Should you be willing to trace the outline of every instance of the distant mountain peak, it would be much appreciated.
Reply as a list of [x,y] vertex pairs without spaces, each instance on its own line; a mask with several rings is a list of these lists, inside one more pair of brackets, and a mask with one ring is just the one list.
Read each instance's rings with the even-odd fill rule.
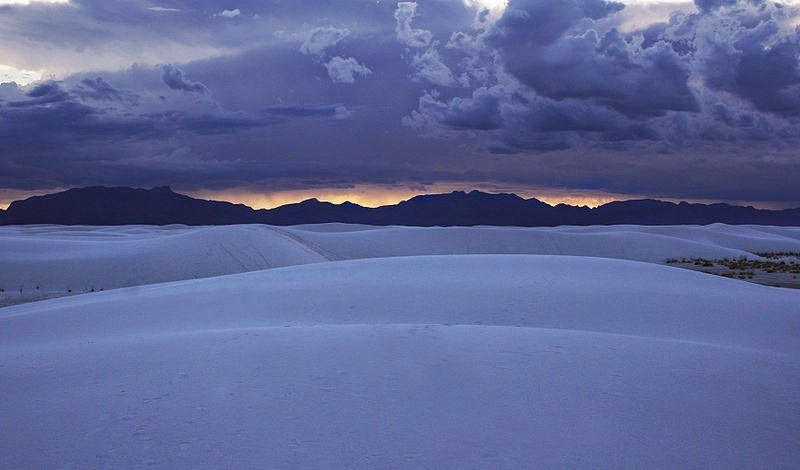
[[162,225],[168,224],[215,225],[261,223],[275,225],[291,225],[335,222],[374,225],[445,226],[498,225],[505,226],[605,225],[619,224],[666,225],[725,223],[729,224],[800,225],[800,209],[774,211],[724,204],[705,204],[675,203],[651,199],[612,202],[593,209],[562,204],[551,206],[535,198],[525,199],[510,193],[493,194],[475,190],[469,192],[457,191],[447,194],[419,195],[395,205],[368,208],[349,202],[334,204],[313,198],[271,209],[254,210],[242,204],[198,199],[175,192],[167,185],[150,189],[92,186],[14,201],[6,211],[0,211],[0,224],[131,225],[135,224]]

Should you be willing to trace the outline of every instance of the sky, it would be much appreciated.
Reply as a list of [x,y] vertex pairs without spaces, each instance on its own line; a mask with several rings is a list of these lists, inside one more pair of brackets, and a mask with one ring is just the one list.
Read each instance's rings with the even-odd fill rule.
[[759,0],[632,1],[574,0],[334,0],[0,0],[0,207],[18,197],[71,187],[95,185],[149,187],[166,185],[185,193],[267,207],[312,197],[374,205],[397,202],[415,194],[475,189],[512,192],[548,201],[595,205],[612,200],[645,197],[673,200],[737,202],[772,208],[800,206],[800,1],[778,3]]

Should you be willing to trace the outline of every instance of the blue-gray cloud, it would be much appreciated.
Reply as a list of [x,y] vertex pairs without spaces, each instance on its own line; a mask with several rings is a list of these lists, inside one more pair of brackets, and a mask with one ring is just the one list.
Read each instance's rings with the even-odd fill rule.
[[297,117],[316,117],[320,116],[325,117],[332,117],[336,115],[338,110],[344,109],[343,105],[335,104],[337,105],[322,105],[314,106],[308,105],[304,106],[300,105],[284,106],[277,106],[265,108],[261,111],[264,114],[276,116]]
[[[140,184],[181,182],[187,186],[319,185],[370,182],[461,180],[628,191],[665,196],[751,198],[761,188],[765,197],[800,201],[800,191],[785,182],[797,174],[795,149],[800,140],[800,37],[797,29],[798,7],[757,0],[696,0],[697,7],[634,30],[623,21],[642,7],[600,0],[512,0],[499,18],[469,7],[463,0],[405,2],[361,0],[291,2],[244,0],[228,5],[217,0],[125,1],[74,0],[71,7],[39,4],[0,11],[0,61],[22,69],[55,71],[56,77],[23,88],[0,84],[0,185],[59,185],[90,183]],[[691,169],[705,183],[692,186],[683,180]]]
[[34,85],[30,90],[25,93],[27,99],[19,101],[12,101],[7,105],[13,107],[28,107],[63,102],[69,99],[69,94],[61,88],[58,82],[54,81],[48,81]]
[[337,44],[350,35],[350,31],[346,28],[338,28],[330,26],[326,26],[316,28],[302,35],[305,36],[299,50],[304,54],[311,55],[321,55],[327,49]]
[[208,88],[203,84],[199,82],[188,80],[184,75],[183,71],[171,64],[162,66],[163,74],[162,78],[165,84],[171,89],[204,94],[208,94],[209,92]]
[[[759,135],[772,126],[772,138],[796,135],[800,78],[798,33],[779,26],[788,8],[757,1],[702,4],[699,13],[674,16],[669,23],[625,34],[612,27],[604,31],[603,20],[623,8],[623,4],[599,1],[512,0],[503,17],[486,33],[474,35],[455,33],[448,46],[464,52],[466,73],[483,81],[470,98],[426,95],[407,122],[417,127],[434,122],[457,129],[502,130],[515,141],[545,142],[546,149],[553,140],[578,145],[583,141],[658,140],[696,137],[734,139],[753,139],[755,122],[760,122]],[[694,131],[687,134],[680,124],[687,121],[695,123]],[[733,3],[739,8],[722,8]]]
[[81,80],[80,84],[76,88],[75,93],[79,94],[82,98],[90,98],[98,100],[113,101],[123,100],[123,95],[120,91],[116,89],[101,77],[95,77],[94,79],[88,78]]

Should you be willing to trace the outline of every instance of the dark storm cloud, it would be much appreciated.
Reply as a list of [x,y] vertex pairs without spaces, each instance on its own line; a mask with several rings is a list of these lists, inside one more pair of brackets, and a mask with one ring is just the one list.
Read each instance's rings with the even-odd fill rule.
[[7,105],[14,107],[27,107],[62,102],[69,99],[69,94],[60,87],[59,83],[53,81],[50,81],[37,84],[25,94],[28,99],[17,101],[12,101]]
[[439,107],[442,113],[441,122],[451,127],[484,130],[490,130],[499,129],[502,125],[502,119],[500,113],[500,99],[485,88],[476,90],[471,99],[467,100],[456,98],[446,107],[440,107],[440,103],[428,96],[427,103],[422,105]]
[[203,113],[195,114],[178,111],[169,111],[157,113],[150,113],[139,116],[138,118],[147,122],[167,136],[172,136],[177,133],[188,132],[200,135],[220,135],[234,133],[240,130],[277,124],[283,122],[283,120],[243,113]]
[[[486,46],[500,53],[505,68],[516,79],[539,97],[559,101],[570,99],[584,101],[586,106],[594,105],[609,108],[632,118],[661,116],[670,111],[698,112],[699,106],[688,84],[691,69],[668,43],[660,42],[644,49],[627,40],[615,28],[601,34],[593,28],[591,20],[599,20],[622,9],[623,4],[600,1],[585,1],[511,0],[506,12],[484,39]],[[589,127],[594,127],[592,113],[583,113],[590,118]],[[576,121],[576,130],[582,130],[585,125]]]
[[511,0],[503,16],[495,26],[493,36],[502,44],[515,40],[525,45],[536,47],[554,43],[560,39],[573,27],[586,18],[597,20],[622,10],[626,6],[618,2],[608,2],[604,0],[564,0],[556,2],[544,0]]
[[502,52],[507,69],[519,80],[541,96],[558,100],[570,98],[585,100],[610,107],[631,117],[659,116],[669,111],[698,111],[698,104],[687,83],[690,73],[689,68],[668,44],[660,43],[644,50],[634,50],[615,29],[601,36],[592,29],[580,35],[561,37],[554,41],[542,44],[523,37],[526,31],[534,30],[535,26],[525,22],[520,24],[514,23],[512,32],[508,33],[509,25],[490,40]]
[[[0,122],[6,138],[10,138],[18,134],[37,136],[62,132],[69,132],[71,136],[103,140],[107,138],[124,136],[141,138],[166,137],[183,131],[204,135],[224,134],[246,129],[284,123],[297,118],[320,117],[332,118],[339,117],[346,112],[346,107],[340,104],[312,106],[292,105],[265,108],[255,113],[225,111],[213,103],[195,110],[173,109],[159,97],[155,102],[166,109],[154,110],[154,102],[142,102],[142,97],[129,90],[121,90],[114,87],[101,77],[84,79],[67,91],[57,82],[46,82],[36,85],[25,94],[27,100],[10,102],[4,106],[0,105]],[[110,109],[107,105],[95,106],[92,101],[122,101]],[[184,92],[184,87],[170,87]]]
[[[772,197],[800,198],[786,183],[800,138],[800,81],[798,7],[755,0],[696,0],[697,7],[635,30],[623,20],[645,7],[601,0],[510,0],[507,9],[481,12],[461,0],[380,1],[369,0],[239,1],[228,5],[215,0],[124,1],[74,0],[70,6],[34,5],[0,11],[0,61],[27,70],[67,70],[57,78],[20,89],[0,84],[0,171],[9,185],[17,178],[31,182],[39,175],[62,186],[82,182],[129,184],[170,184],[223,187],[279,184],[289,186],[407,181],[476,180],[666,194],[671,186],[692,197],[753,195],[759,185]],[[735,175],[736,166],[758,175],[748,179]],[[693,190],[684,181],[705,182]]]
[[[85,181],[86,175],[102,176],[101,169],[118,176],[116,184],[123,184],[126,171],[130,176],[133,171],[155,177],[159,171],[177,179],[177,173],[198,174],[191,166],[201,164],[198,155],[208,158],[206,153],[187,150],[203,141],[217,141],[238,133],[275,126],[284,126],[303,119],[339,120],[347,116],[347,108],[341,104],[312,106],[287,104],[281,107],[271,107],[254,112],[225,110],[210,100],[194,100],[182,87],[172,88],[161,83],[162,90],[143,89],[136,92],[111,84],[124,76],[112,74],[113,80],[102,77],[85,78],[77,77],[66,82],[49,81],[30,86],[24,92],[15,85],[3,85],[4,95],[23,98],[0,105],[0,166],[3,170],[0,184],[9,186],[30,185],[33,177],[59,185],[72,181]],[[159,85],[163,68],[137,68],[131,71],[137,78],[133,81]],[[179,161],[167,159],[161,163],[142,156],[149,155],[183,155]],[[229,162],[215,165],[221,175],[232,170]],[[214,175],[207,163],[203,164],[209,177]],[[153,93],[166,90],[168,95]],[[236,168],[248,168],[244,163]]]
[[209,92],[208,88],[203,84],[199,82],[188,80],[184,75],[183,71],[173,65],[170,64],[162,66],[163,75],[162,76],[164,83],[172,89],[204,94],[208,94]]
[[695,0],[695,3],[701,11],[707,12],[725,6],[730,6],[738,4],[738,0]]
[[116,89],[101,77],[97,77],[93,79],[89,78],[81,80],[80,84],[72,91],[84,99],[92,99],[104,101],[118,101],[123,99],[123,95],[120,91]]
[[[12,138],[17,135],[32,136],[50,136],[62,134],[74,141],[82,139],[105,141],[121,137],[133,137],[148,138],[164,136],[177,131],[207,131],[210,122],[216,122],[220,130],[241,127],[242,120],[220,115],[215,121],[207,114],[192,115],[182,111],[154,113],[140,113],[134,111],[139,97],[131,92],[116,89],[100,76],[94,79],[85,79],[67,90],[63,84],[51,81],[38,84],[25,93],[27,100],[10,102],[5,106],[0,106],[0,122],[6,138]],[[117,107],[95,106],[91,101],[119,101],[125,96],[131,97],[130,101],[117,103]],[[21,152],[26,149],[17,149]]]
[[[790,118],[800,113],[800,50],[797,30],[791,31],[779,25],[789,8],[757,1],[702,3],[699,13],[673,16],[670,23],[622,35],[608,19],[624,6],[619,3],[596,1],[511,0],[502,18],[484,34],[455,33],[448,46],[460,50],[473,59],[461,62],[467,74],[481,78],[471,97],[448,97],[446,93],[423,96],[418,110],[406,121],[420,130],[436,122],[451,128],[491,131],[508,145],[531,142],[546,149],[597,141],[679,139],[690,136],[721,139],[750,139],[757,135],[774,137],[791,134],[798,124]],[[686,134],[680,123],[691,122],[694,128]],[[717,92],[732,94],[738,102]],[[503,67],[494,66],[498,56]]]
[[269,115],[295,117],[310,117],[319,116],[332,117],[336,115],[337,111],[343,108],[343,105],[312,106],[307,106],[295,105],[293,106],[277,106],[263,109],[262,113]]
[[[761,4],[760,8],[746,9],[726,14],[712,13],[700,18],[698,28],[704,34],[695,40],[693,55],[698,64],[698,70],[704,75],[706,84],[711,88],[732,93],[748,101],[760,111],[787,116],[800,115],[800,37],[796,29],[792,32],[783,31],[779,23],[781,10]],[[679,25],[674,25],[663,33],[666,41],[687,40]],[[731,25],[730,19],[737,20]]]
[[0,134],[6,143],[12,140],[30,140],[34,141],[44,136],[66,131],[84,133],[86,129],[96,130],[95,124],[86,125],[88,121],[94,120],[97,114],[93,108],[79,103],[62,100],[56,103],[48,103],[48,106],[39,106],[35,105],[19,106],[12,103],[5,107],[0,107],[0,120],[3,124],[0,128]]

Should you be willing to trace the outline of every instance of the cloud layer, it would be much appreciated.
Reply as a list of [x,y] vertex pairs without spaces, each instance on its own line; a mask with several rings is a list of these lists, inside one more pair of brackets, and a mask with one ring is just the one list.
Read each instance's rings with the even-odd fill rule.
[[170,2],[75,0],[67,4],[29,3],[0,6],[0,71],[40,71],[44,79],[24,86],[0,84],[0,188],[28,189],[85,184],[171,185],[219,190],[228,187],[291,189],[363,184],[428,183],[451,181],[554,187],[671,197],[800,203],[798,147],[800,136],[800,11],[795,3],[780,4],[759,0],[699,0],[669,7],[599,0],[510,0],[505,8],[483,9],[483,3],[446,0],[434,2],[310,1],[302,3],[242,1],[235,5],[211,0]]

